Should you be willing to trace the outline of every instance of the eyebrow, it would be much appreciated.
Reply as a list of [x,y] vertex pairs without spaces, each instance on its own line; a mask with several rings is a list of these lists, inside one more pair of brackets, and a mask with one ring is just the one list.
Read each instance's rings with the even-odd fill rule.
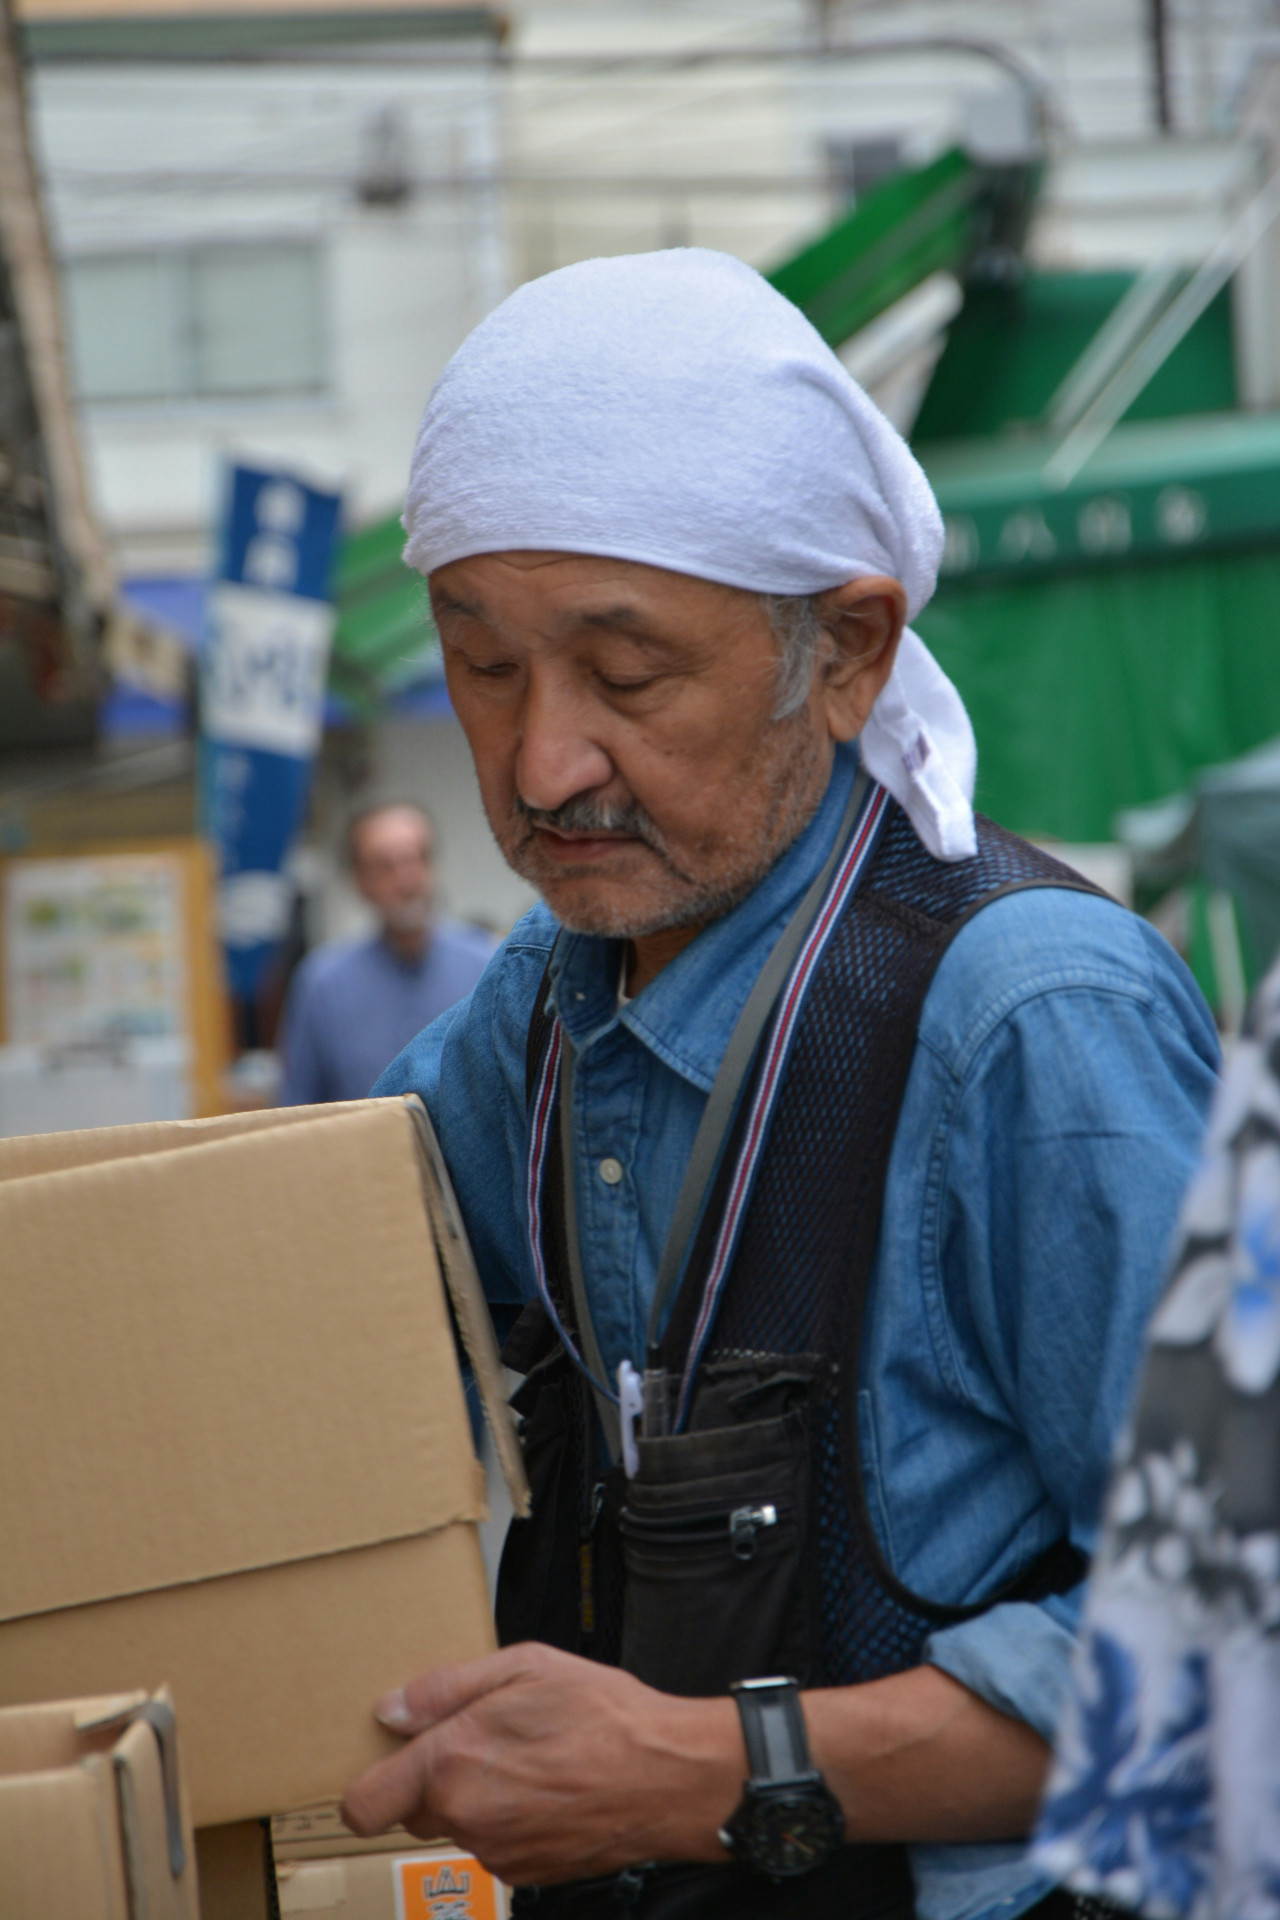
[[478,618],[484,618],[482,607],[478,604],[461,600],[442,587],[436,587],[431,596],[434,608],[439,611]]
[[645,614],[631,605],[620,603],[612,606],[583,612],[576,616],[574,624],[596,631],[621,631],[638,642],[658,649],[668,649],[671,644],[669,639],[653,627]]
[[[571,624],[594,631],[625,633],[639,643],[658,649],[669,649],[670,641],[653,627],[643,612],[628,603],[616,603],[609,606],[576,613]],[[488,617],[482,603],[461,599],[444,587],[435,588],[432,597],[437,614],[453,614],[483,621]]]

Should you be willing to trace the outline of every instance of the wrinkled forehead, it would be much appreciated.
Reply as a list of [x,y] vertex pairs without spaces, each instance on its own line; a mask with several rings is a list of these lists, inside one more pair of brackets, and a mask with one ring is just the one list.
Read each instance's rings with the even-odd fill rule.
[[603,630],[642,632],[668,618],[708,622],[741,617],[745,610],[758,610],[763,596],[686,573],[612,556],[565,552],[517,550],[470,555],[450,562],[432,572],[428,580],[433,608],[443,628],[467,619],[500,626],[508,619],[558,622]]

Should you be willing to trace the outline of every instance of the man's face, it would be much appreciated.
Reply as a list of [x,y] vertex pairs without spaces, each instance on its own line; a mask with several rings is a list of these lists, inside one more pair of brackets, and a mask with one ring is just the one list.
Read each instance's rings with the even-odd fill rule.
[[356,823],[352,852],[354,881],[364,898],[374,907],[384,927],[393,932],[410,933],[424,930],[429,922],[435,891],[435,874],[430,825],[412,806],[383,808]]
[[561,922],[579,931],[636,938],[666,928],[706,925],[748,893],[810,818],[829,777],[832,746],[818,698],[784,721],[775,720],[779,647],[755,595],[636,563],[552,553],[519,552],[469,557],[435,571],[430,582],[452,704],[469,739],[490,824],[509,864],[538,888]]

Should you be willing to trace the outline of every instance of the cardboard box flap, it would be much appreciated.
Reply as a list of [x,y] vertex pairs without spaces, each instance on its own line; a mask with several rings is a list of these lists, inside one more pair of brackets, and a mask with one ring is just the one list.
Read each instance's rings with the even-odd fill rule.
[[142,1157],[298,1124],[338,1118],[367,1111],[370,1106],[407,1107],[413,1116],[425,1162],[424,1195],[441,1265],[461,1336],[476,1377],[497,1457],[517,1517],[528,1515],[529,1493],[513,1415],[506,1402],[505,1379],[492,1326],[461,1215],[438,1141],[421,1101],[412,1094],[401,1100],[343,1102],[319,1106],[264,1110],[191,1121],[159,1122],[0,1140],[0,1181]]
[[0,1707],[0,1776],[72,1767],[89,1753],[109,1751],[131,1711],[149,1698],[145,1691],[139,1690],[126,1696],[97,1697],[81,1701],[44,1701],[20,1706]]
[[461,1212],[435,1131],[422,1101],[414,1094],[405,1099],[418,1133],[425,1158],[424,1195],[432,1225],[437,1252],[464,1345],[476,1378],[497,1458],[516,1518],[527,1518],[531,1509],[531,1497],[513,1412],[507,1402],[504,1374],[491,1318],[474,1263]]
[[[0,1182],[0,1242],[6,1246],[5,1337],[0,1344],[0,1537],[21,1546],[0,1557],[0,1621],[426,1533],[485,1512],[423,1192],[419,1125],[402,1101],[380,1101],[184,1146]],[[89,1432],[93,1446],[71,1444],[67,1436]]]
[[529,1513],[529,1491],[513,1413],[507,1404],[504,1374],[490,1317],[446,1164],[424,1105],[415,1094],[400,1100],[342,1102],[316,1106],[273,1109],[187,1121],[158,1122],[0,1140],[0,1182],[46,1172],[60,1171],[207,1144],[218,1140],[367,1111],[370,1106],[405,1107],[412,1113],[424,1160],[424,1195],[439,1258],[462,1340],[475,1374],[495,1452],[517,1518]]
[[209,1143],[213,1141],[366,1110],[370,1104],[397,1105],[397,1101],[373,1103],[365,1100],[311,1106],[264,1109],[191,1120],[142,1122],[129,1125],[0,1138],[0,1182],[41,1173],[61,1171]]
[[[0,1860],[7,1850],[28,1855],[27,1896],[19,1910],[44,1916],[110,1913],[117,1920],[146,1920],[195,1920],[195,1873],[188,1817],[179,1783],[175,1715],[167,1687],[157,1692],[43,1703],[0,1710]],[[78,1812],[90,1847],[79,1871],[64,1873],[62,1846],[75,1827]],[[39,1830],[42,1813],[49,1829],[43,1843]],[[10,1913],[0,1887],[0,1913]]]

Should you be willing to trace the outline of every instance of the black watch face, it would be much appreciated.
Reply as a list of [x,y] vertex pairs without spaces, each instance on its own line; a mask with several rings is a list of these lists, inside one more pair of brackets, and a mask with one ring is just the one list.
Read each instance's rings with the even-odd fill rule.
[[753,1795],[742,1822],[745,1851],[753,1867],[770,1875],[783,1878],[804,1873],[819,1865],[843,1839],[844,1819],[838,1803],[825,1787],[819,1786],[806,1792]]

